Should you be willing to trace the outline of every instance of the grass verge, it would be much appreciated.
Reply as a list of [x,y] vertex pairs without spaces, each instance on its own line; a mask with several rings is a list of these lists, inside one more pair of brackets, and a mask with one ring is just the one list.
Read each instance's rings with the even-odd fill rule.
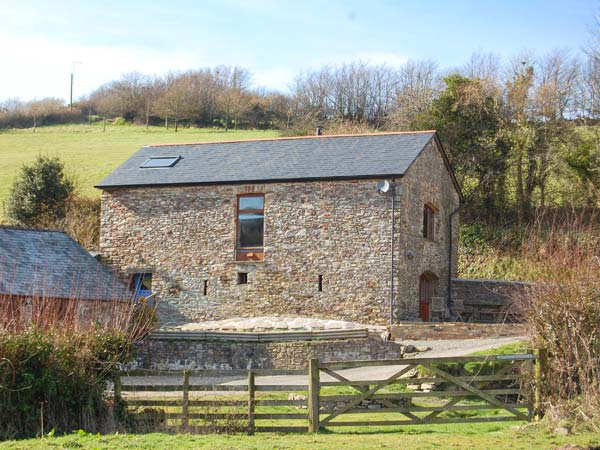
[[0,449],[5,450],[29,449],[33,450],[50,449],[142,449],[176,448],[180,450],[195,449],[251,449],[260,450],[287,449],[392,449],[396,448],[411,449],[540,449],[560,448],[568,444],[592,447],[600,445],[600,437],[593,433],[584,433],[568,436],[563,436],[550,433],[538,427],[524,427],[509,423],[499,424],[445,425],[422,427],[391,427],[387,429],[373,429],[359,434],[353,430],[344,430],[344,432],[325,432],[317,434],[279,434],[267,433],[248,436],[240,434],[234,435],[200,435],[155,433],[142,435],[90,435],[82,432],[60,437],[50,437],[0,443]]

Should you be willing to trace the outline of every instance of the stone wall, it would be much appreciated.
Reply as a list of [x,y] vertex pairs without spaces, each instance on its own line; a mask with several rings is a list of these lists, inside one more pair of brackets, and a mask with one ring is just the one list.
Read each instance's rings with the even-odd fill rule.
[[383,341],[380,336],[375,334],[366,338],[313,341],[269,342],[264,343],[196,340],[179,340],[148,338],[137,345],[137,357],[131,368],[142,368],[154,370],[206,369],[221,370],[270,369],[307,369],[309,359],[318,358],[323,362],[353,360],[397,359],[402,357],[403,346],[391,341]]
[[[231,185],[117,189],[103,192],[100,247],[105,260],[125,278],[133,272],[151,272],[161,323],[166,324],[240,317],[275,315],[293,315],[384,324],[389,321],[391,197],[376,194],[374,180],[326,181]],[[395,246],[396,251],[394,313],[396,319],[418,319],[419,276],[426,271],[438,278],[434,295],[444,297],[447,291],[448,215],[458,206],[458,196],[440,153],[432,140],[404,176],[398,180]],[[242,193],[260,193],[265,195],[264,262],[235,262],[236,196]],[[427,202],[436,208],[435,241],[422,238],[423,206]],[[237,284],[238,272],[248,272],[248,284]],[[445,316],[444,309],[432,312],[432,318]],[[322,276],[323,292],[318,291],[318,275]],[[203,289],[206,280],[207,294]]]
[[463,320],[471,321],[496,322],[512,322],[520,320],[518,306],[514,301],[522,295],[531,284],[527,283],[512,281],[483,280],[473,279],[463,279],[453,278],[452,283],[452,300]]
[[481,339],[505,337],[527,336],[527,331],[525,325],[521,324],[507,323],[500,324],[460,323],[404,323],[396,325],[392,327],[392,335],[394,339],[403,340],[438,340]]

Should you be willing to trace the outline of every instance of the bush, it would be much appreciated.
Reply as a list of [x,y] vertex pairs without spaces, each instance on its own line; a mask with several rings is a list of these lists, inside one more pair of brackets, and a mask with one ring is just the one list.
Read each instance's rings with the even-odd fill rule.
[[89,250],[93,250],[98,249],[99,243],[101,202],[99,198],[89,198],[76,195],[71,195],[66,202],[65,207],[65,215],[61,218],[47,218],[40,220],[37,226],[52,229],[60,229],[64,231],[68,234],[83,247]]
[[6,207],[6,215],[11,219],[21,225],[34,226],[45,220],[64,218],[67,200],[74,191],[74,183],[65,175],[63,163],[57,157],[49,157],[39,155],[32,166],[23,166],[10,191]]
[[129,360],[131,342],[124,333],[97,328],[86,333],[75,336],[55,331],[29,329],[21,333],[5,333],[0,336],[0,440],[5,439],[32,437],[53,429],[59,433],[82,429],[93,432],[104,432],[113,430],[108,404],[104,396],[105,382],[117,367],[117,363]]
[[135,303],[127,300],[88,300],[73,298],[67,300],[32,297],[26,301],[0,295],[0,440],[35,436],[51,430],[60,433],[81,429],[91,432],[112,432],[129,423],[124,402],[114,404],[105,397],[106,383],[120,366],[130,361],[133,342],[146,336],[157,323],[153,305]]
[[557,222],[551,231],[537,236],[532,232],[524,250],[524,256],[539,265],[537,284],[530,287],[518,301],[522,307],[535,345],[547,348],[549,355],[547,381],[544,385],[545,393],[545,408],[550,419],[559,420],[563,419],[588,422],[600,419],[600,235],[593,219],[574,216],[563,222]]

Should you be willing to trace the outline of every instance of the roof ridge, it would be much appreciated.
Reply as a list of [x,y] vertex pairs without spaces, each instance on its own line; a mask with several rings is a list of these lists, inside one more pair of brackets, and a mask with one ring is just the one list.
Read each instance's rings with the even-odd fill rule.
[[418,134],[435,133],[437,130],[420,130],[418,131],[405,131],[383,132],[352,134],[317,135],[305,136],[289,136],[270,138],[241,139],[233,140],[209,141],[171,143],[153,144],[149,144],[144,147],[164,147],[190,145],[200,145],[223,144],[249,142],[260,142],[292,140],[313,139],[333,138],[352,137],[365,137],[378,136],[395,135]]
[[42,228],[38,228],[30,227],[15,225],[0,225],[0,229],[12,230],[21,231],[47,232],[51,232],[64,233],[62,234],[68,235],[65,231],[60,229]]

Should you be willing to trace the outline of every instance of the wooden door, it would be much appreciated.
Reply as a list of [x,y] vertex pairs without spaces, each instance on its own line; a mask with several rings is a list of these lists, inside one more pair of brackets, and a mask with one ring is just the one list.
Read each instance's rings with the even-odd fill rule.
[[420,298],[419,305],[419,315],[423,322],[430,322],[430,309],[431,299],[433,292],[433,284],[432,279],[425,274],[420,276],[419,290],[419,294]]

